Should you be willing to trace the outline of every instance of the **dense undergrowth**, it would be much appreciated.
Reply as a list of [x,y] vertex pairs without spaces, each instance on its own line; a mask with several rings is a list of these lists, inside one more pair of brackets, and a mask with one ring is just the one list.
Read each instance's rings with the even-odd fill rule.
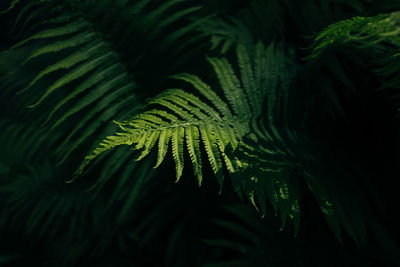
[[305,0],[198,1],[186,0],[15,0],[0,2],[1,39],[0,51],[0,266],[158,266],[184,267],[309,266],[400,266],[399,229],[395,218],[398,206],[396,182],[400,170],[399,111],[400,2],[391,0]]

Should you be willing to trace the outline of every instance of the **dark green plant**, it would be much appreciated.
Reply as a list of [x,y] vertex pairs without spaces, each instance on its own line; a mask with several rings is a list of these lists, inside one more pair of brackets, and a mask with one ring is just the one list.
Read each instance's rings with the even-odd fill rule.
[[[320,1],[262,0],[243,1],[141,0],[37,0],[31,1],[13,0],[0,7],[1,20],[6,29],[0,49],[1,120],[0,147],[0,232],[6,237],[0,247],[0,264],[23,267],[27,262],[41,266],[339,266],[345,261],[352,266],[398,265],[398,230],[391,220],[397,206],[391,173],[399,169],[398,79],[399,29],[399,3],[389,0]],[[333,254],[337,259],[326,262]]]

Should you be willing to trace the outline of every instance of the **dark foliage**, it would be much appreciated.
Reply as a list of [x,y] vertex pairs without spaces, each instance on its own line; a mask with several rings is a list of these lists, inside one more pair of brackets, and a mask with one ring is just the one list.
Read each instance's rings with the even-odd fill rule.
[[250,0],[218,1],[200,0],[8,0],[0,3],[0,210],[0,266],[169,266],[173,267],[320,266],[400,266],[400,231],[396,220],[398,197],[396,184],[400,171],[400,62],[400,2],[393,0]]

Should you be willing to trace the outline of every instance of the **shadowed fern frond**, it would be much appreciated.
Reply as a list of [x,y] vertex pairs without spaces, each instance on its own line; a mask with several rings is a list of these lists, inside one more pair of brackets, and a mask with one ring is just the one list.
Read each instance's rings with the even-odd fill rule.
[[[269,205],[273,208],[275,215],[281,214],[282,230],[288,220],[293,222],[296,235],[300,227],[301,203],[302,190],[300,185],[305,184],[313,195],[328,224],[339,241],[343,243],[341,227],[359,244],[366,242],[366,223],[365,219],[367,214],[364,209],[365,203],[361,201],[356,205],[343,206],[343,199],[349,197],[340,188],[344,185],[339,183],[332,183],[335,179],[331,173],[322,173],[319,166],[323,164],[318,151],[324,145],[317,139],[311,141],[310,136],[303,136],[300,131],[285,127],[283,120],[272,122],[266,118],[263,124],[259,127],[259,131],[245,137],[231,157],[237,170],[231,177],[234,188],[239,196],[248,198],[255,208],[263,215],[267,214]],[[339,168],[340,164],[336,164],[335,168]],[[349,181],[346,186],[351,187]]]
[[[10,9],[20,7],[20,13],[15,24],[17,29],[20,22],[34,25],[29,29],[23,30],[25,37],[0,55],[0,67],[4,73],[2,80],[9,84],[9,91],[17,89],[19,97],[31,108],[46,109],[37,120],[44,124],[51,123],[50,131],[61,126],[66,127],[71,118],[79,114],[83,114],[83,119],[69,130],[65,140],[58,149],[59,154],[62,159],[66,158],[85,142],[109,120],[131,117],[143,103],[138,84],[142,76],[144,56],[147,62],[153,61],[149,58],[158,58],[159,66],[162,67],[160,58],[164,58],[170,68],[161,68],[161,71],[172,70],[182,62],[178,60],[168,60],[195,40],[199,41],[199,35],[194,34],[195,28],[208,18],[200,19],[176,30],[172,26],[187,20],[189,16],[198,11],[200,7],[189,4],[184,4],[182,0],[173,0],[152,4],[148,1],[112,1],[108,0],[96,1],[85,0],[83,1],[22,1],[13,3]],[[22,80],[26,83],[21,86],[19,78],[26,72],[35,73]],[[19,61],[19,65],[13,69],[9,67]],[[167,53],[173,45],[176,49]],[[11,56],[19,60],[9,60]],[[147,46],[146,51],[140,48]],[[156,71],[152,64],[151,70]],[[186,37],[188,41],[181,41]]]

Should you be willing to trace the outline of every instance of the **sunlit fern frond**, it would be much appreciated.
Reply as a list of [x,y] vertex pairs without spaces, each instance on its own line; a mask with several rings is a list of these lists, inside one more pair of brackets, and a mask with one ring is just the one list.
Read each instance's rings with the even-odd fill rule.
[[[213,169],[216,174],[221,172],[222,165],[218,150],[219,145],[223,152],[225,147],[230,142],[234,147],[237,143],[235,134],[235,130],[240,131],[246,130],[244,125],[245,121],[235,119],[226,105],[207,85],[194,76],[184,75],[181,76],[195,81],[199,88],[205,92],[202,96],[211,95],[213,100],[223,104],[220,110],[212,108],[195,96],[179,89],[174,89],[168,90],[149,103],[166,107],[168,111],[157,109],[149,110],[135,117],[127,122],[118,123],[124,132],[108,138],[101,144],[102,146],[93,151],[93,155],[86,157],[87,163],[103,152],[120,145],[135,145],[135,150],[143,149],[137,160],[144,158],[150,151],[158,141],[158,158],[156,166],[159,166],[163,160],[169,147],[169,142],[171,141],[172,152],[176,165],[176,179],[179,180],[183,170],[183,153],[185,140],[192,161],[194,165],[194,169],[200,183],[202,178],[201,171],[200,141],[205,148]],[[219,113],[219,111],[225,112],[227,117],[222,117]],[[85,161],[82,166],[86,165]]]
[[279,84],[287,85],[290,80],[292,73],[288,74],[291,69],[286,67],[290,61],[283,49],[273,44],[265,48],[262,43],[258,43],[250,55],[245,46],[240,44],[237,47],[237,54],[240,72],[240,81],[231,65],[226,59],[208,58],[216,74],[224,95],[226,99],[221,98],[212,88],[196,76],[189,74],[181,74],[173,76],[173,78],[189,82],[198,92],[198,96],[180,89],[169,89],[149,102],[149,106],[158,106],[159,108],[150,109],[134,117],[130,120],[118,123],[123,131],[105,139],[97,149],[87,156],[77,172],[81,173],[87,164],[102,153],[120,145],[127,145],[134,146],[134,149],[142,151],[137,160],[143,159],[158,142],[158,153],[156,167],[162,163],[171,142],[172,153],[176,167],[176,181],[181,177],[184,164],[184,144],[186,144],[194,169],[195,174],[200,185],[202,178],[201,146],[205,150],[212,168],[222,186],[222,177],[223,163],[230,172],[235,172],[230,159],[225,155],[225,149],[228,145],[235,149],[240,139],[250,131],[250,123],[262,113],[262,100],[265,94],[274,95]]

